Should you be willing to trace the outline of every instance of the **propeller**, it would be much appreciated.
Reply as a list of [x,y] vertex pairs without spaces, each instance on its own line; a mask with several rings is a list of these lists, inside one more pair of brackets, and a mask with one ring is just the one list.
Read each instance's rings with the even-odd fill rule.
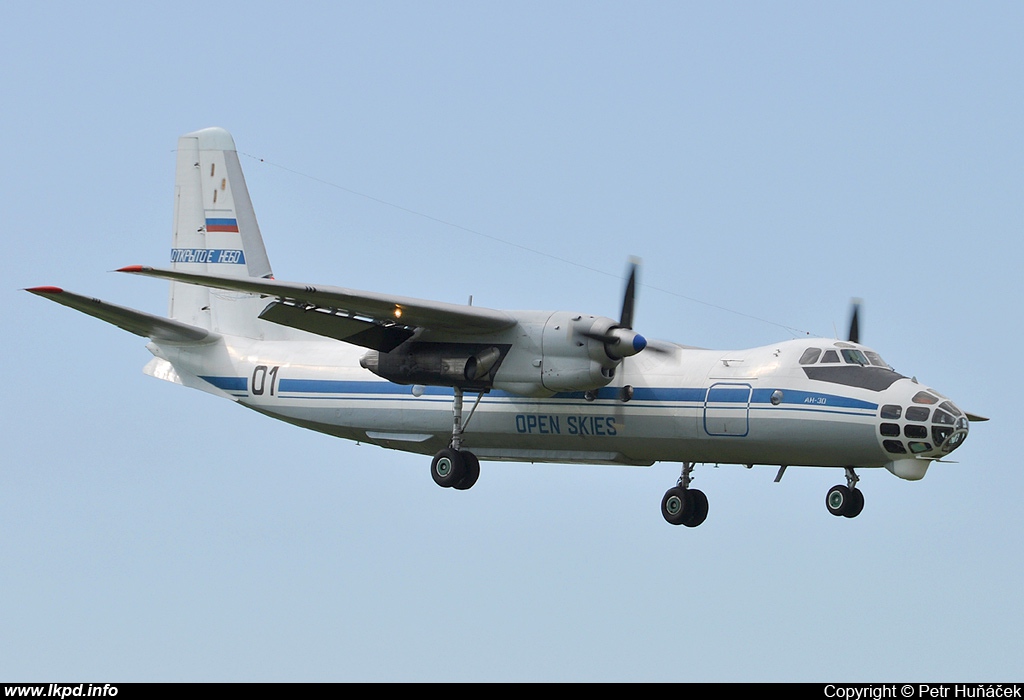
[[638,354],[648,346],[646,338],[632,329],[634,313],[636,282],[639,259],[631,258],[619,324],[602,333],[590,331],[579,331],[580,335],[603,343],[609,356],[616,359],[621,359]]

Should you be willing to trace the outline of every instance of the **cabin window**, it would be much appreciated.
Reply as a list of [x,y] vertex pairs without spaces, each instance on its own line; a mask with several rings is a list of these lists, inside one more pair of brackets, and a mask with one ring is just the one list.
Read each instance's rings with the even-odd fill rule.
[[821,354],[821,348],[807,348],[799,359],[799,363],[802,365],[814,364],[818,359]]
[[825,351],[821,361],[823,363],[839,363],[840,361],[838,353],[834,349]]
[[907,407],[906,416],[907,420],[924,422],[927,421],[930,413],[930,409],[918,406]]
[[902,414],[902,408],[898,405],[884,405],[881,409],[880,416],[882,419],[893,420],[899,419]]

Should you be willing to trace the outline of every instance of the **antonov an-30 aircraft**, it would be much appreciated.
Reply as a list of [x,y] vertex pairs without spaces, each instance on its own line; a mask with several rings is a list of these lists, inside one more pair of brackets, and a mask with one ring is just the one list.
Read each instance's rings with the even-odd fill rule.
[[170,280],[169,319],[47,286],[26,290],[150,339],[146,374],[223,397],[274,418],[339,437],[432,456],[431,475],[438,485],[465,491],[478,480],[481,460],[649,466],[658,461],[682,462],[681,476],[662,498],[662,515],[669,523],[696,528],[708,516],[708,497],[690,484],[697,462],[778,466],[777,482],[789,465],[844,468],[847,482],[829,489],[825,505],[834,516],[856,517],[865,505],[855,469],[883,467],[902,479],[920,480],[931,462],[947,456],[965,441],[970,421],[986,419],[964,412],[940,393],[894,371],[876,352],[860,344],[855,305],[848,340],[798,339],[747,350],[722,352],[648,340],[632,329],[636,268],[629,273],[620,319],[567,311],[505,311],[274,279],[231,135],[220,127],[182,135],[178,143],[170,268],[126,267],[119,271]]

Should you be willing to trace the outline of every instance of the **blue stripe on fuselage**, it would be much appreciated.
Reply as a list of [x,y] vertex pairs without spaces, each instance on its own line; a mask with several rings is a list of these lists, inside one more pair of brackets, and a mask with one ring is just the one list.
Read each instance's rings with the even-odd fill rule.
[[[355,394],[389,397],[411,396],[411,386],[379,381],[366,381],[281,378],[277,386],[277,394],[304,394],[324,398],[330,395]],[[807,410],[850,409],[873,412],[879,407],[876,403],[839,395],[786,389],[781,389],[783,396],[778,408]],[[636,403],[678,403],[702,406],[707,400],[708,388],[635,387],[632,401]],[[247,377],[202,376],[204,380],[225,391],[234,392],[246,392],[248,388]],[[750,395],[750,406],[770,405],[775,388],[756,388]],[[618,400],[619,388],[605,387],[596,392],[596,400]],[[453,390],[447,387],[429,386],[424,388],[424,395],[443,397],[453,395]],[[584,400],[584,392],[561,392],[546,400]],[[493,390],[486,396],[493,398],[529,399],[500,390]]]
[[218,388],[225,391],[239,391],[243,392],[247,391],[247,378],[243,377],[227,377],[205,376],[198,377],[208,382]]

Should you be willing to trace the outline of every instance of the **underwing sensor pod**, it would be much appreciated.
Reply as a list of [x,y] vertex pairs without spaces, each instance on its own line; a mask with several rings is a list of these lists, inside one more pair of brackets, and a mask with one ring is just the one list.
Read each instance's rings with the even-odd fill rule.
[[[662,460],[681,463],[680,476],[661,498],[661,514],[668,523],[696,528],[708,517],[708,497],[692,485],[697,463],[766,465],[777,469],[776,483],[790,466],[842,469],[847,481],[828,490],[825,504],[831,514],[852,519],[865,507],[857,470],[885,471],[912,481],[964,445],[971,423],[985,420],[915,379],[895,372],[876,352],[860,343],[859,307],[855,305],[847,340],[804,338],[748,349],[720,351],[649,340],[633,329],[638,264],[629,265],[619,319],[566,311],[510,311],[274,279],[232,137],[224,129],[210,128],[183,135],[178,141],[170,267],[125,266],[121,272],[170,280],[169,318],[47,286],[26,290],[146,338],[153,357],[143,370],[150,376],[207,392],[292,424],[358,442],[431,456],[431,477],[440,486],[467,491],[480,477],[480,460],[649,466]],[[471,409],[463,415],[464,393],[476,394]]]

